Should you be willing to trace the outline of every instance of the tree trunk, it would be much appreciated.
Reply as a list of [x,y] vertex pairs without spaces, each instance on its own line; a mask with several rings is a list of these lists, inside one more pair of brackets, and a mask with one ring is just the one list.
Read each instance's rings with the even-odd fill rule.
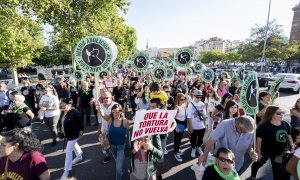
[[14,68],[12,69],[13,77],[13,81],[15,86],[18,86],[19,82],[18,79],[17,72],[16,68]]

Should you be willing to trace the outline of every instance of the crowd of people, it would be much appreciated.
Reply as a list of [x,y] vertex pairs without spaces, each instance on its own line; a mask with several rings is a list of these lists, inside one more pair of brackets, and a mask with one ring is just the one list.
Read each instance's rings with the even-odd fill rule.
[[[132,72],[121,74],[112,74],[111,76],[114,80],[114,88],[106,88],[104,80],[96,83],[92,75],[86,77],[84,81],[78,82],[74,79],[65,80],[61,75],[56,84],[37,84],[34,88],[26,78],[21,79],[23,86],[20,91],[8,90],[5,83],[0,83],[0,127],[2,134],[0,146],[0,173],[1,177],[19,176],[25,179],[51,179],[47,163],[42,153],[42,145],[32,131],[32,121],[42,121],[49,129],[49,136],[52,140],[52,146],[57,146],[57,139],[64,139],[65,149],[65,159],[64,170],[60,180],[67,179],[74,164],[84,160],[84,151],[77,142],[79,137],[84,136],[84,126],[97,126],[100,144],[102,151],[105,155],[102,163],[106,163],[115,158],[115,180],[124,179],[124,166],[126,157],[129,158],[129,165],[130,179],[162,179],[165,161],[164,155],[168,154],[166,147],[169,134],[173,133],[174,157],[179,164],[185,161],[182,156],[181,143],[184,135],[189,136],[191,149],[190,154],[191,158],[198,158],[198,164],[206,168],[201,179],[229,179],[238,179],[242,172],[245,154],[249,154],[253,162],[251,166],[251,175],[248,179],[256,179],[257,172],[270,158],[274,179],[282,180],[289,179],[291,175],[298,180],[300,167],[298,163],[300,155],[299,141],[294,137],[298,132],[300,121],[300,99],[292,100],[295,104],[291,109],[291,124],[283,121],[284,112],[276,102],[278,91],[274,97],[266,91],[259,92],[259,111],[256,115],[256,123],[253,117],[246,115],[240,104],[241,85],[234,76],[230,77],[227,72],[223,72],[210,83],[203,82],[198,74],[194,79],[183,74],[175,76],[173,81],[153,82],[149,73],[142,76]],[[168,129],[168,133],[150,136],[131,141],[133,127],[136,112],[142,110],[157,110],[155,109],[176,110],[176,116]],[[212,154],[215,160],[208,162],[208,157]],[[30,172],[24,172],[23,166],[27,166]],[[94,112],[96,121],[91,116]],[[73,159],[72,151],[77,156]],[[192,173],[190,178],[195,178]]]

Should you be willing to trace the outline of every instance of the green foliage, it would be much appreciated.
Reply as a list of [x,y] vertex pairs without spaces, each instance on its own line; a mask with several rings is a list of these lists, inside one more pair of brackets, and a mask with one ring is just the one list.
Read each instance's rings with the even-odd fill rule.
[[216,50],[211,50],[213,51],[201,51],[200,54],[200,59],[202,63],[209,63],[218,61],[222,61],[224,59],[225,55],[226,54]]
[[42,23],[43,22],[36,18],[37,14],[32,8],[32,1],[10,0],[0,0],[0,43],[0,67],[7,68],[12,68],[25,67],[32,64],[32,57],[39,57],[39,48],[43,47]]

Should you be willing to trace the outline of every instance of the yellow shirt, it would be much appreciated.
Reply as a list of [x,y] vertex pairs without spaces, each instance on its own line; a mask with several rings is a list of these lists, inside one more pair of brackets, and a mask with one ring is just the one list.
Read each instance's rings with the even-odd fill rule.
[[168,96],[167,95],[164,91],[160,91],[160,92],[161,93],[155,94],[151,92],[150,95],[150,99],[152,99],[156,98],[160,99],[161,104],[164,105],[166,104],[168,100]]

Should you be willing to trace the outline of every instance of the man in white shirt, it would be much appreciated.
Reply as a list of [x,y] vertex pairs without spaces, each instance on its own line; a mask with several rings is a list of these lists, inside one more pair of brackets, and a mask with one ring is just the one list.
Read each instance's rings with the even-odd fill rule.
[[205,131],[205,124],[204,122],[207,117],[206,114],[205,104],[201,101],[202,96],[202,92],[200,90],[196,90],[195,93],[194,98],[189,104],[187,110],[187,115],[188,121],[189,127],[188,125],[188,130],[191,135],[191,144],[192,148],[191,157],[195,158],[196,156],[196,148],[198,148],[198,152],[199,151]]

